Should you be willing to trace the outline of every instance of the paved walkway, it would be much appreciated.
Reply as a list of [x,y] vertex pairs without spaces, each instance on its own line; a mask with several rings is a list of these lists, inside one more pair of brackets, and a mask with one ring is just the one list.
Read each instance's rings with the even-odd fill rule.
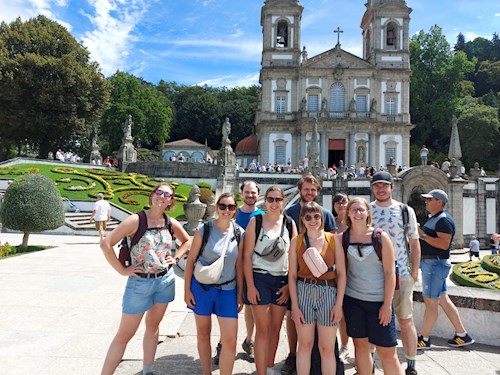
[[[108,266],[98,246],[98,238],[88,236],[30,235],[30,244],[58,246],[53,249],[0,260],[1,287],[0,294],[0,375],[25,374],[56,375],[69,374],[98,374],[108,346],[117,330],[121,309],[121,301],[125,280]],[[193,314],[187,310],[183,301],[183,280],[179,276],[176,285],[177,298],[169,307],[161,325],[161,342],[158,347],[156,374],[200,375],[201,369],[196,347],[196,334]],[[417,359],[418,375],[468,374],[500,375],[500,348],[476,344],[465,349],[453,349],[446,346],[446,340],[433,339],[433,349],[424,353],[419,353]],[[141,359],[142,355],[141,341],[143,330],[143,326],[129,345],[123,361],[115,373],[119,375],[131,374],[140,375],[142,367]],[[245,334],[243,319],[239,319],[238,357],[234,369],[234,374],[250,374],[255,372],[255,365],[247,361],[240,346]],[[276,361],[283,363],[287,354],[286,333],[283,329]],[[0,242],[21,243],[22,235],[0,233]],[[351,375],[355,373],[352,360],[346,366],[346,374]],[[213,347],[218,339],[218,327],[214,320]],[[383,373],[378,363],[377,375]]]

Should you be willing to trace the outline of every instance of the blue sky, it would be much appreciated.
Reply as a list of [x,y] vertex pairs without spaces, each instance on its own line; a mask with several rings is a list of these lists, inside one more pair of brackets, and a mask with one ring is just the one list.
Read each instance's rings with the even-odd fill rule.
[[[265,0],[0,0],[0,21],[10,22],[19,17],[24,20],[42,14],[61,23],[90,50],[92,59],[98,62],[107,77],[118,70],[129,72],[156,85],[161,79],[190,85],[201,84],[230,87],[257,84],[260,65],[262,34],[260,23],[260,10]],[[410,27],[411,36],[420,30],[428,31],[434,23],[441,27],[451,45],[455,44],[457,32],[463,32],[467,41],[479,36],[491,39],[493,32],[500,32],[500,2],[492,0],[407,0],[408,6],[412,8]],[[361,52],[361,31],[359,25],[365,10],[365,0],[300,0],[303,8],[301,44],[306,46],[310,57],[334,47],[336,40],[333,30],[339,27],[344,31],[341,37],[342,48],[359,56]]]

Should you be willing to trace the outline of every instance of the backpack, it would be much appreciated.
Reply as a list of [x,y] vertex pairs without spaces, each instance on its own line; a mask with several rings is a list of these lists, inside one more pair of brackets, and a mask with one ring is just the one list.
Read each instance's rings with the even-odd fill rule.
[[[261,214],[257,214],[259,215],[255,215],[256,222],[255,233],[255,243],[257,243],[258,236],[259,236],[262,226],[263,215]],[[285,214],[284,213],[283,221],[288,231],[290,240],[292,239],[292,232],[293,226],[292,221],[293,219],[289,216]]]
[[[137,230],[131,239],[130,244],[128,240],[129,236],[124,237],[121,242],[119,246],[119,259],[122,265],[126,267],[130,266],[131,262],[130,249],[137,244],[147,230],[148,229],[147,222],[147,217],[145,211],[138,212],[139,220],[139,225]],[[171,221],[169,216],[164,213],[163,214],[165,222],[165,226],[171,235],[173,240],[175,240],[174,231]]]
[[[372,244],[377,255],[380,261],[382,262],[382,236],[383,230],[380,228],[375,228],[372,234],[371,239]],[[347,228],[342,234],[342,246],[344,250],[346,258],[347,263],[347,253],[350,242],[350,228]],[[400,281],[399,272],[399,267],[396,261],[396,283],[395,290],[399,290],[399,279]]]
[[[199,253],[197,259],[200,257],[208,241],[210,232],[212,225],[211,226],[211,221],[206,221],[203,225],[204,230],[203,231],[202,241]],[[238,246],[240,243],[241,237],[241,233],[239,229],[241,227],[237,224],[233,222],[234,238],[236,239]]]

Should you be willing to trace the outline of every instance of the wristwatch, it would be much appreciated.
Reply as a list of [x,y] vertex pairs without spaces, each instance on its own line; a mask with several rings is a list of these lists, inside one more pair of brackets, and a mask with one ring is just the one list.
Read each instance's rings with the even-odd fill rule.
[[176,264],[178,264],[180,260],[180,258],[176,256],[175,258],[174,256],[174,260],[176,261]]
[[421,241],[422,240],[426,240],[425,239],[427,235],[424,233],[420,236]]

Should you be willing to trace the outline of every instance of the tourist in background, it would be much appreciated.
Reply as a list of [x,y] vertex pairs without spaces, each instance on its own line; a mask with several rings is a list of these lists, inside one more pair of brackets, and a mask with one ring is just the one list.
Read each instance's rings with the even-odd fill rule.
[[[291,238],[297,235],[295,224],[291,219],[292,227],[292,233],[289,232],[283,212],[284,196],[282,189],[277,186],[271,186],[266,192],[264,198],[267,212],[254,217],[250,220],[245,233],[244,248],[244,267],[247,290],[246,302],[250,303],[256,325],[255,348],[255,365],[259,375],[273,374],[278,372],[274,367],[275,356],[278,345],[281,328],[289,296],[288,281],[288,256]],[[279,256],[264,256],[272,250],[281,252]],[[259,232],[257,234],[257,218],[261,224]]]
[[[315,202],[307,202],[302,207],[300,216],[301,224],[301,234],[292,240],[290,248],[289,285],[292,304],[292,315],[298,335],[298,348],[296,365],[297,375],[310,375],[311,365],[311,355],[315,338],[316,328],[318,336],[318,346],[321,358],[321,374],[336,374],[337,365],[334,353],[337,328],[342,317],[342,306],[346,282],[344,254],[336,242],[333,234],[324,231],[324,220],[321,207]],[[314,276],[303,259],[303,255],[308,247],[315,247],[328,267],[328,271],[318,277]]]
[[127,284],[123,298],[121,319],[118,331],[108,350],[102,370],[101,375],[112,375],[123,357],[127,344],[135,334],[144,315],[146,313],[144,338],[143,343],[143,375],[152,375],[159,334],[159,325],[165,314],[168,305],[175,297],[175,275],[172,267],[184,256],[190,245],[190,237],[176,219],[169,218],[174,235],[181,244],[173,258],[172,251],[172,239],[163,211],[172,209],[175,205],[174,187],[166,183],[161,183],[154,188],[149,197],[150,208],[145,211],[147,220],[147,230],[137,244],[130,248],[132,265],[127,267],[123,266],[116,256],[113,246],[127,236],[133,236],[139,227],[139,215],[135,214],[128,217],[122,222],[102,241],[100,246],[107,260],[114,269],[123,276],[128,276]]
[[[347,210],[346,210],[349,200],[347,195],[342,193],[337,193],[333,200],[333,213],[337,227],[337,233],[343,233],[347,228],[345,222]],[[348,345],[349,338],[347,334],[346,328],[345,317],[343,316],[340,322],[339,331],[341,345],[340,349],[339,356],[344,362],[350,357],[350,353]]]
[[[212,324],[211,315],[215,314],[219,322],[222,348],[220,354],[219,366],[221,375],[232,375],[236,352],[236,344],[238,325],[238,312],[243,308],[243,269],[242,259],[243,243],[242,238],[244,230],[234,223],[237,205],[234,193],[224,193],[217,199],[216,206],[217,217],[209,225],[210,231],[206,245],[202,248],[202,240],[205,228],[203,223],[196,230],[186,264],[184,277],[185,285],[185,301],[187,305],[195,314],[198,348],[203,374],[207,375],[212,373],[211,356],[211,338]],[[197,281],[193,274],[195,263],[198,259],[203,265],[209,265],[219,259],[223,251],[225,252],[222,274],[217,284],[203,284]]]
[[373,227],[369,204],[364,199],[354,198],[348,203],[346,223],[349,229],[349,244],[348,249],[343,249],[342,242],[342,234],[336,237],[338,247],[347,254],[346,260],[347,268],[347,282],[344,301],[344,311],[347,327],[347,333],[353,340],[355,348],[355,357],[358,374],[363,375],[372,374],[373,366],[373,361],[370,349],[371,344],[375,345],[379,357],[385,374],[395,374],[402,375],[403,371],[399,362],[396,349],[397,345],[397,337],[394,311],[393,306],[393,296],[396,283],[394,250],[390,238],[384,231],[381,235],[382,245],[382,261],[378,256],[372,243]]
[[472,235],[471,240],[469,243],[469,261],[472,262],[472,257],[477,257],[479,261],[480,259],[480,244],[476,237],[477,236],[473,236]]
[[93,221],[98,232],[100,240],[100,244],[103,241],[106,228],[108,223],[111,219],[111,207],[108,201],[104,200],[104,196],[102,193],[98,193],[97,200],[94,205],[90,220],[91,222]]
[[455,347],[467,346],[475,342],[466,331],[461,320],[458,310],[447,294],[446,280],[451,268],[450,251],[456,229],[454,218],[445,210],[445,206],[448,201],[448,195],[442,190],[436,189],[421,195],[425,200],[426,210],[432,215],[422,227],[418,228],[422,252],[421,261],[422,285],[422,294],[424,301],[425,309],[421,332],[418,338],[418,350],[425,350],[431,348],[430,334],[438,317],[438,307],[441,307],[454,327],[456,335],[448,341],[448,345]]

